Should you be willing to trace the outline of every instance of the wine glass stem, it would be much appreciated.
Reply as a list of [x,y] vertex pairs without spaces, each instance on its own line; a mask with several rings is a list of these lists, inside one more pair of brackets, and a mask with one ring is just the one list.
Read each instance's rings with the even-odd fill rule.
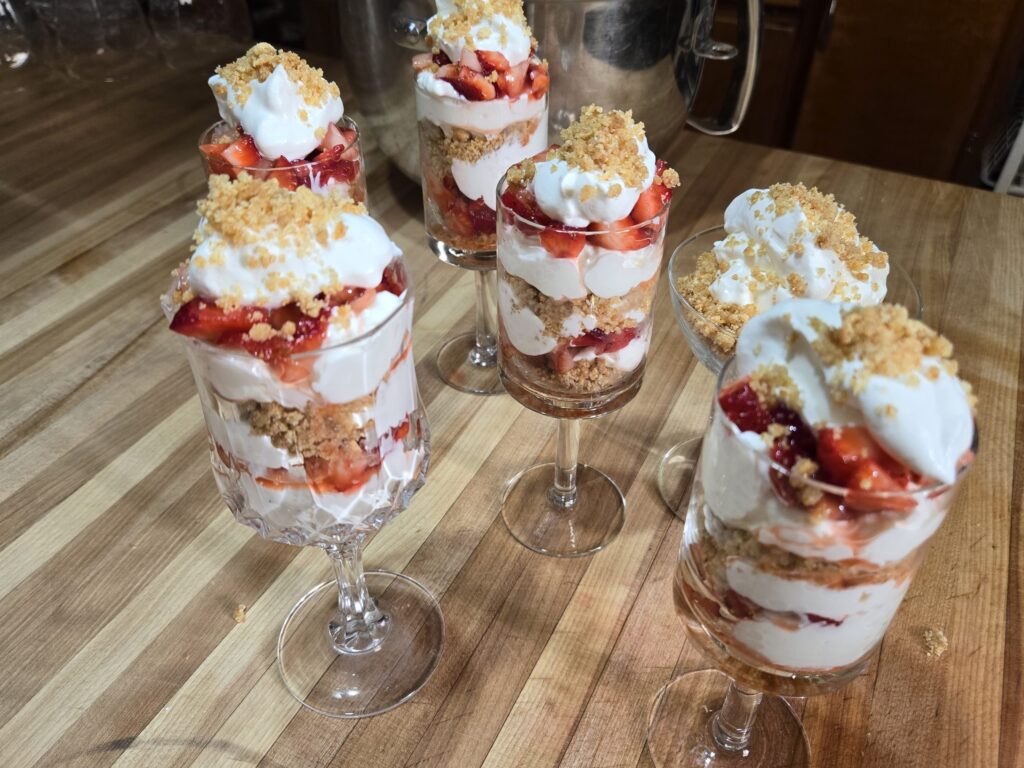
[[475,346],[470,355],[472,364],[480,366],[494,366],[497,360],[496,323],[496,304],[495,300],[496,272],[492,270],[481,270],[475,272],[476,291],[476,335]]
[[580,430],[580,424],[578,420],[570,419],[559,419],[558,424],[558,429],[556,441],[555,473],[553,485],[549,492],[552,501],[560,506],[567,508],[573,507],[577,499],[577,485],[576,487]]
[[382,642],[390,627],[389,617],[381,613],[366,587],[362,557],[362,537],[353,537],[325,549],[333,564],[338,588],[338,611],[328,624],[328,633],[335,651],[340,654],[357,654],[372,651]]
[[763,698],[763,692],[748,691],[737,686],[735,682],[730,682],[729,690],[720,710],[711,717],[711,732],[714,740],[719,747],[728,751],[740,751],[747,748],[759,706]]

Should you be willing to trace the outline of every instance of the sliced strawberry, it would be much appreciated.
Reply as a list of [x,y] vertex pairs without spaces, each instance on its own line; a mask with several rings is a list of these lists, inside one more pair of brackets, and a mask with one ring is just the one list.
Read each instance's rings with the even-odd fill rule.
[[543,247],[555,258],[575,258],[579,256],[583,249],[586,239],[585,235],[577,232],[564,231],[552,228],[546,228],[540,231],[540,241]]
[[754,603],[730,588],[723,596],[723,605],[737,620],[748,619],[756,615],[758,608]]
[[744,380],[736,383],[724,390],[719,396],[719,404],[725,414],[740,431],[751,431],[759,434],[765,431],[771,422],[771,416],[767,409],[761,404],[760,400],[748,381]]
[[245,332],[255,323],[266,322],[267,314],[263,309],[247,307],[226,311],[214,304],[197,297],[178,308],[170,324],[171,330],[184,335],[209,341],[218,340],[223,334],[233,331]]
[[827,481],[833,484],[847,486],[851,477],[864,461],[872,461],[881,465],[892,474],[901,474],[902,469],[897,461],[888,456],[866,428],[858,426],[823,428],[817,436],[817,461],[821,466]]
[[514,67],[511,67],[500,75],[496,84],[499,90],[506,96],[511,99],[516,99],[526,90],[526,82],[529,65],[529,61],[524,61]]
[[[495,51],[476,50],[476,57],[481,70],[485,74],[490,74],[493,70],[503,74],[511,68],[509,61],[502,53]],[[529,62],[523,62],[525,65]]]
[[357,145],[358,137],[356,130],[352,129],[341,129],[342,141],[343,145],[346,149],[342,152],[341,157],[343,160],[355,161],[359,160],[359,149]]
[[339,145],[323,152],[315,158],[310,169],[312,173],[320,175],[322,185],[332,180],[339,183],[351,183],[357,177],[359,169],[358,161],[345,159],[345,155],[349,153],[352,149],[346,149],[343,145]]
[[[509,185],[502,194],[501,199],[504,205],[523,219],[548,227],[558,224],[549,217],[541,210],[531,189],[517,185]],[[536,233],[535,229],[526,225],[520,224],[520,229],[527,233]]]
[[843,619],[834,619],[812,613],[806,614],[808,620],[813,623],[818,623],[833,626],[839,626],[843,623]]
[[379,457],[364,453],[358,459],[352,460],[342,455],[337,456],[331,460],[319,457],[305,457],[304,466],[307,476],[314,485],[322,491],[351,492],[363,486],[375,473],[379,464]]
[[209,170],[211,174],[221,174],[234,175],[234,168],[228,160],[224,158],[224,152],[229,145],[225,143],[201,144],[199,148],[206,159]]
[[452,82],[458,79],[459,67],[457,64],[447,63],[439,66],[435,76],[439,79]]
[[466,207],[469,219],[472,223],[475,233],[482,235],[493,235],[496,231],[496,212],[492,209],[481,198],[474,201],[469,201]]
[[383,274],[381,283],[377,288],[377,292],[389,292],[399,297],[406,289],[408,281],[407,277],[401,262],[394,262],[385,269]]
[[813,521],[821,521],[826,520],[836,522],[841,522],[848,521],[857,517],[840,499],[830,494],[824,494],[820,500],[810,509],[810,516]]
[[463,48],[458,65],[469,69],[477,73],[485,73],[482,65],[475,51],[468,48]]
[[446,66],[438,70],[437,76],[451,84],[462,96],[471,101],[483,101],[495,99],[496,91],[494,84],[479,72],[462,65],[458,65],[454,76],[447,74],[442,77],[442,70],[447,70]]
[[904,512],[911,510],[917,505],[914,499],[908,496],[878,497],[880,493],[898,493],[904,489],[877,461],[865,459],[859,463],[846,484],[848,489],[845,499],[848,506],[857,511],[868,512],[889,510]]
[[268,172],[268,177],[275,180],[282,188],[294,191],[300,184],[300,180],[298,175],[290,162],[285,157],[279,157],[272,165],[272,169]]
[[558,374],[564,374],[571,370],[575,364],[575,355],[572,349],[566,343],[557,347],[547,355],[549,364],[553,371]]
[[224,158],[234,166],[243,168],[256,166],[262,158],[251,136],[244,134],[239,138],[227,146],[222,154]]
[[655,183],[642,192],[630,215],[631,219],[637,223],[647,222],[659,215],[671,198],[671,191],[665,186]]
[[320,145],[324,150],[328,150],[338,146],[346,145],[341,131],[335,123],[329,123]]
[[638,329],[634,326],[609,333],[599,329],[594,329],[570,341],[569,346],[573,348],[580,348],[587,347],[592,348],[595,354],[603,354],[616,352],[622,349],[638,336]]
[[624,251],[638,250],[647,246],[651,243],[650,233],[643,228],[634,227],[634,221],[628,217],[614,222],[593,222],[590,228],[595,231],[608,230],[593,236],[593,241],[598,245],[609,250]]
[[428,52],[415,55],[412,59],[412,66],[415,72],[419,72],[429,68],[434,62],[434,55]]
[[440,67],[447,65],[451,63],[451,61],[447,54],[443,51],[439,51],[432,54],[433,63],[437,64],[439,68]]
[[546,65],[535,65],[529,69],[527,78],[532,96],[539,98],[548,90],[550,79]]

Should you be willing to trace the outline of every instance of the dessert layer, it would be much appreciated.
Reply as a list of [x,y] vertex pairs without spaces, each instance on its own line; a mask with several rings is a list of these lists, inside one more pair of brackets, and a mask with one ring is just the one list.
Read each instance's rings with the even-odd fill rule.
[[450,83],[437,78],[430,71],[421,71],[416,78],[416,103],[419,119],[425,119],[441,127],[460,128],[479,134],[493,134],[502,132],[511,124],[534,119],[546,112],[547,98],[531,98],[527,92],[513,100],[505,97],[479,101],[470,101],[462,97]]

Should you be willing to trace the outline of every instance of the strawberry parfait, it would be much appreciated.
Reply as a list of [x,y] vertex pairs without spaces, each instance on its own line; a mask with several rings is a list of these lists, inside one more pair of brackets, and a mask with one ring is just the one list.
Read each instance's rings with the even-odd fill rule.
[[598,399],[629,387],[640,378],[650,338],[652,306],[661,263],[672,188],[679,184],[678,174],[656,158],[647,145],[642,123],[634,123],[631,114],[590,106],[583,109],[579,119],[562,132],[562,143],[510,169],[500,190],[498,244],[498,299],[501,355],[506,378],[542,397]]
[[449,251],[493,252],[495,248],[496,184],[509,167],[547,147],[547,63],[536,56],[536,43],[526,22],[521,0],[437,0],[437,14],[428,21],[428,32],[433,51],[413,58],[416,81],[416,100],[420,131],[421,168],[427,233],[442,251],[449,247],[446,259],[458,263],[458,257]]
[[210,177],[209,194],[198,206],[201,217],[191,258],[175,271],[173,289],[163,300],[171,329],[184,339],[205,415],[217,481],[234,514],[266,537],[298,545],[378,528],[411,494],[396,492],[422,483],[427,461],[425,422],[419,405],[411,347],[412,297],[399,250],[363,206],[333,192],[318,194],[302,186],[290,192],[270,179],[256,179],[243,172],[234,181],[220,174]]
[[[950,342],[893,304],[860,307],[807,299],[785,300],[748,321],[739,336],[735,359],[724,368],[689,507],[676,586],[677,605],[694,615],[719,648],[744,666],[790,679],[815,677],[815,685],[859,673],[891,622],[924,555],[925,545],[943,521],[977,445],[970,387],[958,378]],[[804,695],[810,691],[793,688],[782,691]],[[728,668],[743,680],[744,670]]]
[[209,80],[222,120],[204,131],[198,144],[208,174],[224,174],[234,179],[242,171],[257,179],[272,179],[290,191],[302,186],[321,192],[335,190],[359,202],[365,201],[365,184],[358,129],[354,122],[344,116],[344,107],[338,86],[324,78],[322,70],[311,66],[295,53],[279,50],[266,43],[257,43],[237,60],[218,68]]

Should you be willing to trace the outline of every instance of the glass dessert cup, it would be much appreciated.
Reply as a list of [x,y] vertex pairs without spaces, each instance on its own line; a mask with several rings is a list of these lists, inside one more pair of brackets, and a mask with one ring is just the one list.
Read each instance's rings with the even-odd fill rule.
[[[522,217],[505,205],[501,197],[508,185],[503,178],[498,194],[498,269],[499,371],[507,393],[529,409],[558,419],[555,461],[538,464],[515,475],[507,484],[502,498],[502,517],[512,536],[529,549],[551,556],[585,556],[603,549],[618,533],[624,523],[625,499],[615,482],[604,473],[578,461],[580,420],[599,416],[626,406],[636,395],[641,387],[652,330],[654,296],[659,275],[670,203],[649,220],[614,232],[547,227]],[[577,275],[576,282],[582,287],[587,270],[600,271],[606,287],[611,274],[614,296],[602,298],[581,287],[580,299],[552,298],[533,283],[549,284],[542,272],[548,268]],[[570,258],[545,257],[541,238],[573,238],[577,256]],[[638,246],[635,251],[612,247],[625,241]],[[532,254],[521,262],[518,253]],[[515,273],[528,274],[530,282]]]
[[[733,353],[738,335],[731,329],[714,322],[692,306],[679,290],[679,279],[696,271],[698,258],[704,253],[712,250],[715,242],[727,237],[724,227],[716,226],[693,234],[675,248],[668,265],[668,281],[676,319],[693,353],[704,367],[717,376]],[[687,497],[701,449],[701,437],[694,437],[675,444],[665,452],[658,466],[656,479],[660,496],[668,508],[679,517],[683,517],[685,510],[682,506]],[[921,319],[923,312],[923,301],[919,291],[904,268],[890,257],[890,271],[887,282],[886,302],[900,304],[906,308],[911,318]]]
[[[218,489],[237,520],[271,541],[322,548],[333,563],[334,579],[318,584],[301,597],[286,618],[277,643],[277,663],[286,688],[304,706],[323,715],[341,718],[364,717],[384,712],[404,702],[424,685],[438,663],[446,631],[438,602],[425,587],[409,577],[382,570],[363,571],[362,542],[405,509],[425,480],[430,450],[428,427],[418,394],[411,348],[412,297],[409,288],[401,305],[379,326],[346,342],[266,361],[249,354],[180,335],[195,378],[208,431],[212,465]],[[317,444],[316,455],[294,446]],[[294,437],[305,429],[313,438]]]
[[[821,505],[809,510],[778,492],[779,487],[789,487],[790,471],[750,445],[720,407],[717,396],[734,381],[733,363],[727,363],[720,373],[713,412],[688,503],[673,590],[674,603],[690,639],[723,671],[705,670],[683,674],[658,692],[648,723],[648,747],[656,766],[802,766],[808,763],[808,746],[800,721],[780,696],[807,696],[835,691],[862,673],[871,660],[923,560],[928,542],[941,524],[972,461],[964,462],[954,483],[895,492],[856,491],[807,479],[804,486],[821,493]],[[976,430],[968,457],[976,456],[978,438]],[[818,509],[835,510],[833,517],[816,516]]]
[[253,144],[254,157],[238,157],[239,164],[232,163],[221,156],[208,154],[201,149],[205,146],[224,143],[240,138],[239,130],[219,120],[204,131],[199,138],[200,153],[206,174],[227,174],[233,178],[243,171],[258,179],[273,178],[286,188],[293,189],[299,186],[306,186],[317,192],[338,190],[355,201],[366,203],[367,199],[364,163],[358,126],[354,121],[344,116],[334,124],[343,136],[355,136],[352,141],[323,152],[310,160],[287,161],[283,157],[275,161],[261,158]]
[[[496,188],[500,177],[508,167],[547,148],[547,93],[539,99],[540,104],[521,117],[514,117],[514,110],[505,107],[509,122],[496,132],[478,132],[444,122],[444,109],[453,108],[470,112],[479,111],[482,121],[495,123],[494,111],[508,102],[504,99],[458,102],[455,108],[445,103],[448,99],[441,97],[444,107],[438,115],[432,110],[437,98],[416,85],[425,230],[430,249],[442,262],[475,272],[476,292],[475,331],[454,336],[443,343],[437,354],[438,371],[443,381],[454,389],[473,394],[490,395],[504,392],[497,370],[497,340],[495,310],[495,283],[496,211],[484,198]],[[455,181],[457,173],[467,186],[479,188],[481,196],[471,200]],[[532,105],[537,101],[524,94],[514,104]]]

